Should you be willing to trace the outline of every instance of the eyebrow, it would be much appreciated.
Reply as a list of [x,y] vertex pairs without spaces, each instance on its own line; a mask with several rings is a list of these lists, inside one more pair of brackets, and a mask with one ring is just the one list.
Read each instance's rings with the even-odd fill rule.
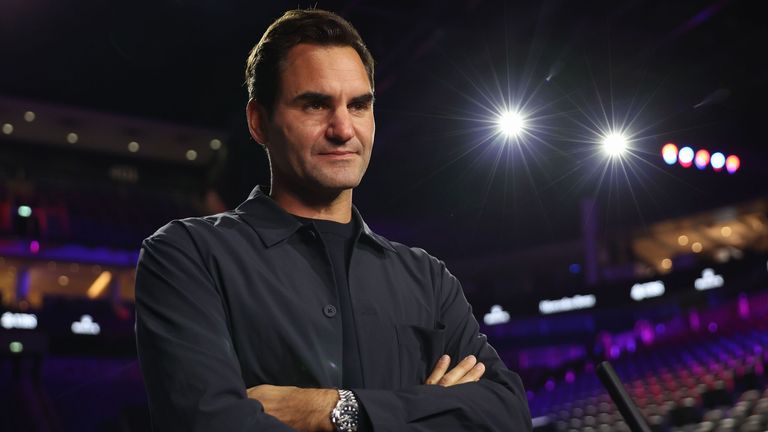
[[351,99],[350,103],[356,103],[373,104],[375,98],[373,94],[374,93],[366,93],[366,94],[355,97]]
[[[328,103],[332,100],[332,96],[317,92],[306,92],[296,96],[292,100],[293,103],[317,102]],[[369,92],[365,94],[354,97],[350,100],[350,103],[365,103],[369,104],[374,102],[374,94]]]

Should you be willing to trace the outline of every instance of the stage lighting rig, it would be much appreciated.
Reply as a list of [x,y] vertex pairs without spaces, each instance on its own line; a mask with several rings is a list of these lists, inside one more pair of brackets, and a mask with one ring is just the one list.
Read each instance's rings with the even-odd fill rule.
[[720,172],[724,168],[729,174],[733,174],[739,170],[741,164],[739,156],[733,155],[726,156],[721,152],[710,153],[708,149],[700,149],[695,151],[691,146],[684,146],[678,150],[678,146],[671,142],[663,145],[661,149],[661,154],[662,158],[667,165],[674,165],[678,163],[685,168],[689,168],[693,165],[700,170],[705,170],[710,165],[715,172]]

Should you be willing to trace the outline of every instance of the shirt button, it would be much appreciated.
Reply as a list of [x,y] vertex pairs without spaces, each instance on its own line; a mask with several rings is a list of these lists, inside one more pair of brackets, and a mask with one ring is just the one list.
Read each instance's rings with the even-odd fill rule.
[[336,307],[330,304],[328,304],[323,308],[323,312],[325,316],[331,318],[335,316],[337,312]]

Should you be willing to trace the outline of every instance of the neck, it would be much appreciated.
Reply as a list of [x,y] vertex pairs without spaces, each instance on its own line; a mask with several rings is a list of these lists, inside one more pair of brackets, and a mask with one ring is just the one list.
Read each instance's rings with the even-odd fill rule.
[[273,179],[273,183],[270,192],[271,198],[282,208],[287,212],[305,218],[329,220],[342,223],[347,223],[351,220],[352,194],[352,189],[322,193],[318,193],[313,190],[288,188]]

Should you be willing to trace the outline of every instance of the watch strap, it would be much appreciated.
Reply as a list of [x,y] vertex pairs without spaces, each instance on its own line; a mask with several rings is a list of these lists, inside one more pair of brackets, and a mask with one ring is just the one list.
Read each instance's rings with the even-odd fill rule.
[[359,404],[354,393],[350,390],[338,389],[339,400],[331,413],[331,422],[337,432],[357,432],[359,423]]

